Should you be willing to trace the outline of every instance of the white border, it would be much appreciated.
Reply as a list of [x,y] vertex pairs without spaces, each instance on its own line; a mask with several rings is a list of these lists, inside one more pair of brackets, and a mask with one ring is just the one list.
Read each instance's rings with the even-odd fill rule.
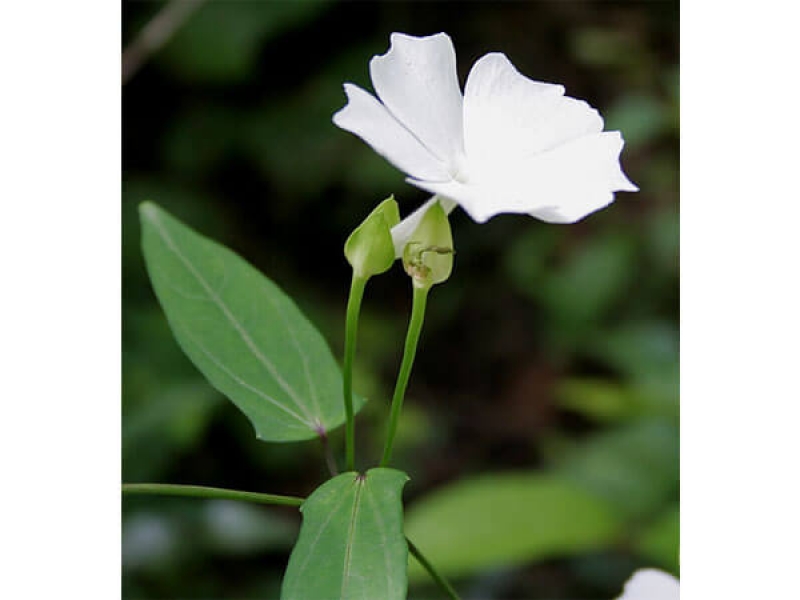
[[4,553],[0,597],[13,598],[114,598],[120,595],[120,146],[120,3],[106,0],[93,2],[9,2],[0,9],[0,106],[0,146],[3,150],[0,171],[0,247],[2,282],[2,416],[0,420],[0,528]]
[[687,3],[682,4],[681,284],[682,480],[681,589],[684,600],[755,598],[787,598],[796,593],[797,541],[800,531],[799,452],[800,394],[796,378],[800,361],[798,315],[800,304],[800,232],[798,119],[796,19],[785,4],[767,1],[755,4]]

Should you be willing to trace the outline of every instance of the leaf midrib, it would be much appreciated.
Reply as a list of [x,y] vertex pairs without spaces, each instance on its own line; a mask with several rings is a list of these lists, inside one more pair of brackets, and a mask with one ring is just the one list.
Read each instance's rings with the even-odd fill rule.
[[362,492],[365,486],[365,479],[358,474],[355,479],[356,488],[347,541],[345,548],[344,568],[340,596],[342,600],[344,600],[349,578],[354,540],[355,535],[356,525]]
[[184,326],[183,331],[184,335],[219,369],[237,384],[267,401],[310,428],[314,429],[314,424],[308,421],[255,386],[249,383],[227,367],[209,350],[195,337],[189,332],[189,328]]
[[231,312],[225,303],[196,269],[189,259],[182,253],[159,219],[158,215],[150,213],[150,220],[164,241],[167,247],[181,262],[201,286],[237,332],[244,343],[275,380],[281,388],[293,401],[300,410],[306,415],[307,421],[300,419],[307,426],[314,428],[314,419],[308,408],[302,403],[294,390],[281,376],[273,364],[261,352],[253,340]]

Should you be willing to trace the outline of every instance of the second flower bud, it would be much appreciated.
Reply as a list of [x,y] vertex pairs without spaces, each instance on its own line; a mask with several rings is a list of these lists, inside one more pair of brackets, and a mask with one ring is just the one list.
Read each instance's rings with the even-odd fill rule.
[[415,287],[427,289],[436,284],[446,281],[452,272],[454,251],[451,231],[448,218],[440,203],[436,201],[426,212],[404,248],[403,257],[403,264],[404,268],[411,278]]

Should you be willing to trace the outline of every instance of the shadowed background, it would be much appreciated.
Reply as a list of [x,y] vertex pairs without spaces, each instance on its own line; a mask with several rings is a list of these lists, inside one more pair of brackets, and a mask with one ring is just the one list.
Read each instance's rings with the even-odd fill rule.
[[[462,85],[473,62],[488,51],[503,51],[525,76],[565,85],[568,95],[589,101],[627,141],[621,157],[625,172],[641,189],[573,226],[550,225],[522,216],[502,215],[480,226],[458,209],[451,218],[457,254],[452,279],[433,290],[395,448],[394,465],[412,475],[404,493],[411,537],[454,582],[465,599],[614,598],[633,569],[647,564],[678,573],[678,6],[676,2],[574,2],[499,3],[205,2],[132,74],[123,89],[123,353],[122,456],[124,481],[187,483],[306,496],[328,475],[317,441],[283,445],[259,443],[245,417],[210,386],[177,347],[148,282],[139,245],[138,202],[152,199],[196,230],[234,249],[283,288],[322,331],[340,358],[350,272],[341,250],[347,235],[378,202],[393,192],[405,215],[427,198],[365,144],[332,124],[330,116],[346,102],[341,84],[348,80],[369,89],[368,58],[386,51],[392,30],[421,36],[445,30],[454,41]],[[300,523],[297,510],[188,499],[127,497],[123,500],[122,591],[125,598],[278,598],[281,575]],[[367,288],[356,357],[355,390],[371,400],[357,419],[359,467],[376,464],[410,308],[410,284],[398,265]],[[123,41],[127,47],[165,5],[154,2],[123,3]],[[413,572],[410,599],[437,598],[442,594]],[[331,437],[341,458],[341,430]],[[491,478],[511,471],[514,480]]]

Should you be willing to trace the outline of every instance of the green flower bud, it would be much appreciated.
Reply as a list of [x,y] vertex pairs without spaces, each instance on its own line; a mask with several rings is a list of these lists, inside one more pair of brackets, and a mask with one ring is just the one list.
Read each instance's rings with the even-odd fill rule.
[[429,288],[433,285],[446,281],[452,272],[454,251],[450,225],[446,214],[439,202],[435,202],[427,211],[420,221],[414,233],[410,236],[403,253],[403,264],[406,271],[411,277],[414,285],[420,288]]
[[391,234],[391,228],[398,224],[400,220],[398,206],[392,195],[375,208],[357,228],[351,234],[344,245],[344,254],[357,276],[366,278],[387,271],[392,265],[395,259],[394,245]]

